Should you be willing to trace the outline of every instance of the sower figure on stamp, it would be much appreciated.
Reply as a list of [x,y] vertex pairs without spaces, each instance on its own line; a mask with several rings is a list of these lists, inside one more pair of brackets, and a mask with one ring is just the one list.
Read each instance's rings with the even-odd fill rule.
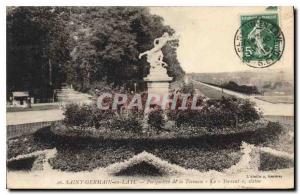
[[256,53],[260,56],[264,56],[268,55],[271,51],[266,51],[264,47],[265,47],[265,43],[264,45],[263,40],[262,31],[264,30],[261,24],[261,22],[259,18],[256,22],[255,26],[251,32],[249,33],[248,38],[249,39],[253,39],[255,40],[256,48]]

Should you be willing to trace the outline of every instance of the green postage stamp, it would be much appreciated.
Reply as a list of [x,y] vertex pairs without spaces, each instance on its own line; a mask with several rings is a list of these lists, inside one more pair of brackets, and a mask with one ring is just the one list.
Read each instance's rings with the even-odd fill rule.
[[270,66],[278,61],[281,57],[283,53],[284,47],[284,36],[279,26],[278,14],[266,14],[264,15],[243,15],[240,17],[241,25],[236,33],[234,41],[235,49],[236,52],[243,62],[252,67],[259,68],[264,68]]

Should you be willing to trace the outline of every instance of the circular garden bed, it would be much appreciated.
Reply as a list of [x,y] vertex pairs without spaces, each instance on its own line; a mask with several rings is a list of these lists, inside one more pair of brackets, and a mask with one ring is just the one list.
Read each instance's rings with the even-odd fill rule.
[[[134,156],[135,155],[145,151],[173,164],[187,168],[202,171],[214,170],[221,171],[230,167],[238,162],[242,154],[240,148],[242,141],[257,145],[266,145],[276,139],[277,135],[281,133],[283,127],[276,123],[270,123],[260,122],[259,128],[250,131],[245,128],[244,131],[223,133],[220,129],[220,133],[201,135],[196,135],[188,137],[187,135],[177,134],[177,137],[171,136],[161,136],[166,134],[156,134],[160,139],[149,137],[141,137],[139,133],[131,137],[115,137],[111,139],[112,135],[106,137],[102,133],[100,137],[87,136],[84,134],[79,135],[69,131],[62,131],[65,133],[57,134],[57,130],[53,132],[50,128],[44,128],[33,134],[13,139],[8,141],[8,157],[11,158],[21,154],[29,153],[38,150],[53,148],[57,148],[57,155],[48,161],[54,169],[65,171],[91,171],[98,167],[106,167],[112,163],[121,162]],[[55,126],[57,128],[63,126]]]

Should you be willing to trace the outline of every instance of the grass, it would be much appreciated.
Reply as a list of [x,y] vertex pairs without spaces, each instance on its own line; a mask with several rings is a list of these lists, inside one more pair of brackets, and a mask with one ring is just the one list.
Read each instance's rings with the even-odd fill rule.
[[254,97],[257,99],[272,103],[276,103],[274,104],[279,103],[288,104],[292,104],[294,103],[294,99],[293,96],[256,96],[258,97]]
[[294,166],[294,161],[291,160],[283,157],[280,157],[272,155],[271,154],[262,152],[260,155],[260,165],[259,170],[266,171],[274,170],[278,169],[282,169],[292,167]]
[[54,104],[50,105],[42,105],[32,106],[31,108],[27,108],[13,107],[7,107],[7,112],[16,112],[31,111],[39,111],[43,110],[58,109],[59,107],[59,105],[57,104]]
[[232,96],[225,93],[223,93],[220,91],[207,86],[196,83],[194,83],[195,88],[199,89],[205,96],[211,99],[220,99],[223,97],[221,96],[228,97],[232,97]]

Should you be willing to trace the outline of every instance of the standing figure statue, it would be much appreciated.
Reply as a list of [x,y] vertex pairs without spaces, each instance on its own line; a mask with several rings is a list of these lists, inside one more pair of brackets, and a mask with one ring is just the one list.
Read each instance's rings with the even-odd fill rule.
[[154,47],[150,50],[144,52],[138,55],[140,60],[143,57],[141,56],[147,55],[147,61],[150,65],[151,68],[154,69],[163,67],[164,68],[168,66],[165,62],[161,61],[163,60],[163,54],[161,49],[166,45],[168,41],[176,40],[179,38],[176,36],[171,36],[166,32],[160,37],[155,39],[154,42]]

